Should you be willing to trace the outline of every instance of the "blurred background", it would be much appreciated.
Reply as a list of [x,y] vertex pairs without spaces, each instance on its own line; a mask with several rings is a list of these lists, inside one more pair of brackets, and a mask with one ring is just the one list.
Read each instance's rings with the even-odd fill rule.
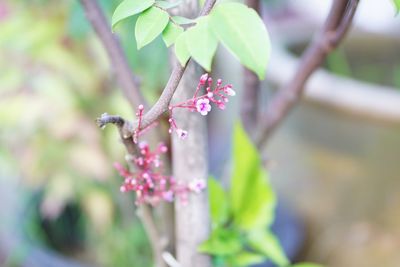
[[[104,112],[132,118],[133,112],[115,82],[107,55],[88,22],[78,1],[74,0],[2,0],[0,7],[0,266],[142,266],[151,266],[150,248],[145,234],[135,214],[132,196],[119,194],[120,177],[112,167],[114,161],[124,162],[125,149],[118,141],[118,134],[111,126],[100,132],[93,120]],[[269,161],[271,179],[282,203],[303,226],[296,228],[304,238],[294,253],[298,259],[339,267],[400,266],[400,121],[400,21],[390,0],[361,1],[354,26],[343,44],[329,56],[324,65],[308,83],[305,97],[275,133],[264,152]],[[325,18],[332,1],[310,0],[264,0],[262,12],[270,32],[273,45],[267,80],[263,82],[260,104],[264,106],[275,90],[288,80],[297,64],[299,56]],[[116,29],[133,70],[139,77],[143,92],[152,103],[156,100],[168,76],[168,52],[160,38],[137,52],[133,33],[135,17]],[[224,176],[230,155],[230,142],[226,138],[238,113],[238,99],[223,113],[214,112],[209,120],[211,172],[218,177]],[[215,75],[233,84],[240,92],[242,68],[221,48],[216,56]],[[109,19],[119,0],[100,0],[101,5]]]

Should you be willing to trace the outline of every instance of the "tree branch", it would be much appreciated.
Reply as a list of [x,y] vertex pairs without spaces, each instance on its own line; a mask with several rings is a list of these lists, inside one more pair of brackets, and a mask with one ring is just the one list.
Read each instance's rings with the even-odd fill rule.
[[[257,123],[258,115],[258,101],[260,89],[260,81],[255,73],[251,71],[245,67],[243,67],[243,79],[244,77],[243,91],[240,103],[240,113],[242,122],[245,128],[249,135],[253,135],[255,131]],[[247,0],[246,3],[249,7],[254,9],[260,15],[260,0]]]
[[[172,72],[166,85],[162,93],[157,101],[153,106],[148,112],[144,114],[141,123],[141,128],[145,128],[157,120],[162,114],[168,110],[169,104],[173,96],[184,73],[187,65],[183,66],[178,62],[176,62],[173,68]],[[131,123],[125,120],[125,125],[123,128],[123,134],[124,138],[128,138],[133,135],[135,130],[138,126],[138,121]],[[207,0],[203,7],[202,11],[200,12],[200,16],[208,15],[210,12],[216,1],[217,0]],[[90,0],[80,0],[83,1],[92,1]]]
[[137,107],[140,103],[146,106],[146,102],[138,87],[137,79],[135,79],[119,41],[112,33],[110,25],[99,5],[97,0],[80,0],[85,12],[87,18],[96,32],[106,51],[112,64],[112,69],[113,69],[119,84],[124,94],[133,108]]
[[166,266],[166,263],[164,261],[162,256],[164,251],[164,244],[162,244],[160,235],[159,235],[157,227],[154,221],[152,213],[151,208],[150,206],[146,204],[142,204],[139,209],[138,212],[138,216],[139,216],[148,235],[152,249],[153,253],[153,257],[155,261],[155,266],[158,267]]
[[[160,97],[153,107],[145,114],[143,116],[141,122],[141,129],[148,127],[160,117],[164,112],[168,110],[169,104],[173,96],[186,69],[186,65],[182,66],[176,61],[170,77]],[[129,154],[135,154],[137,147],[134,143],[132,136],[137,128],[138,126],[138,121],[131,123],[119,116],[105,114],[100,115],[102,116],[96,120],[99,127],[104,128],[107,124],[111,123],[117,126],[122,140]],[[145,206],[141,208],[140,214],[150,240],[153,250],[154,257],[156,262],[157,267],[166,265],[162,259],[162,255],[164,248],[161,240],[158,234],[157,228],[153,220],[149,207]],[[97,5],[93,6],[92,3],[93,0],[80,0],[84,5],[88,15],[89,19],[91,19],[91,9],[95,9],[102,14],[101,11]],[[207,0],[200,14],[201,16],[208,15],[217,0]],[[104,15],[102,15],[103,19],[100,24],[96,24],[97,20],[91,20],[94,25],[101,25],[96,30],[100,36],[109,36],[105,33],[99,33],[104,30]],[[199,258],[202,262],[209,262],[209,257],[204,255]],[[205,206],[208,207],[208,202],[203,200]],[[105,45],[110,43],[105,37]],[[110,57],[113,57],[112,53],[113,49],[109,53]],[[206,195],[204,200],[207,200]]]
[[310,76],[322,63],[330,52],[337,47],[345,35],[350,26],[359,2],[358,0],[335,0],[332,5],[330,12],[324,25],[320,32],[314,39],[303,54],[302,58],[296,72],[293,77],[286,86],[279,90],[271,101],[267,109],[267,113],[263,117],[264,123],[259,135],[256,139],[256,145],[260,148],[264,145],[271,134],[300,99],[304,90],[304,86]]

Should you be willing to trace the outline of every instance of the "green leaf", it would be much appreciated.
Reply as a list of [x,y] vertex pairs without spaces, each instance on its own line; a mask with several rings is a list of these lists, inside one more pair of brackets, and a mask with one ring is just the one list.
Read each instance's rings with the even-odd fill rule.
[[186,42],[186,33],[188,32],[183,32],[183,33],[179,35],[175,41],[175,53],[178,60],[182,66],[185,66],[190,57],[190,55]]
[[268,32],[262,20],[255,11],[240,3],[223,3],[216,6],[210,15],[210,24],[211,28],[224,46],[245,66],[256,73],[260,79],[264,78],[270,54],[270,41]]
[[303,263],[298,263],[290,266],[293,267],[323,267],[323,265],[312,263],[305,262]]
[[180,25],[183,25],[196,23],[196,21],[185,17],[179,16],[173,16],[172,19],[174,22]]
[[155,7],[152,7],[140,14],[136,23],[135,30],[135,35],[137,43],[137,48],[140,49],[154,40],[164,29],[167,25],[169,20],[169,15],[165,11]]
[[248,266],[264,262],[266,259],[266,257],[262,255],[254,253],[246,252],[240,252],[234,256],[232,262],[231,262],[233,266]]
[[114,29],[117,24],[122,20],[139,13],[145,10],[154,4],[155,0],[125,0],[119,4],[115,10],[112,17],[112,28]]
[[155,5],[161,8],[166,9],[170,9],[176,7],[181,4],[182,1],[171,2],[159,0],[155,2]]
[[216,228],[212,233],[209,239],[204,242],[198,247],[198,251],[203,253],[207,253],[213,255],[229,255],[237,253],[242,249],[242,245],[239,238],[239,233],[233,230],[226,229],[220,228]]
[[276,197],[267,179],[267,174],[262,168],[260,158],[256,149],[251,142],[241,125],[237,123],[234,130],[233,167],[234,165],[230,194],[230,202],[234,218],[234,223],[242,229],[246,230],[256,228],[266,228],[271,224],[274,218],[274,210],[276,201]]
[[218,181],[211,177],[209,178],[208,184],[210,203],[210,207],[211,217],[213,224],[217,225],[222,224],[224,224],[228,218],[228,206],[226,193]]
[[400,0],[393,0],[393,2],[395,6],[396,10],[396,14],[399,14],[400,10]]
[[286,266],[290,263],[285,254],[278,240],[272,233],[265,230],[259,230],[251,232],[248,236],[248,242],[251,248],[263,254],[279,266]]
[[180,34],[184,32],[184,29],[171,21],[170,20],[167,26],[162,33],[162,36],[165,43],[167,47],[171,46],[175,41]]
[[187,30],[186,43],[191,56],[207,71],[211,71],[211,66],[213,57],[217,49],[218,41],[213,32],[209,29],[208,16],[200,18],[195,26],[192,27]]

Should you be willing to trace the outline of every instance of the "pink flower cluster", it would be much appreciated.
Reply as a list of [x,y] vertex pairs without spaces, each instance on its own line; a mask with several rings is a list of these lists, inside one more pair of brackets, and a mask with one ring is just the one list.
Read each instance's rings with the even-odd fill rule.
[[189,192],[199,193],[206,187],[206,183],[204,179],[198,179],[194,180],[188,184],[177,183],[172,176],[161,175],[162,162],[160,159],[160,155],[167,152],[167,147],[163,144],[159,144],[155,152],[150,151],[149,145],[143,141],[139,145],[140,152],[139,156],[127,158],[128,162],[136,171],[132,172],[125,168],[120,163],[115,163],[115,167],[124,179],[124,183],[120,188],[120,192],[134,191],[136,194],[136,204],[149,203],[147,204],[156,205],[161,201],[165,201],[170,202],[174,201],[175,197],[178,195],[183,202],[187,202]]
[[[176,108],[184,108],[188,109],[192,112],[196,111],[205,116],[210,112],[212,108],[211,104],[214,103],[219,109],[224,110],[225,108],[225,104],[229,101],[228,96],[235,96],[236,92],[232,89],[232,85],[230,84],[222,86],[222,80],[218,78],[216,85],[212,90],[213,80],[207,73],[201,76],[195,92],[192,98],[180,103],[173,105],[169,107],[170,118],[169,119],[170,127],[169,131],[171,134],[174,130],[178,136],[183,139],[187,138],[188,132],[178,127],[174,118],[173,117],[173,110]],[[201,89],[205,87],[206,85],[206,93],[202,95],[198,96]]]

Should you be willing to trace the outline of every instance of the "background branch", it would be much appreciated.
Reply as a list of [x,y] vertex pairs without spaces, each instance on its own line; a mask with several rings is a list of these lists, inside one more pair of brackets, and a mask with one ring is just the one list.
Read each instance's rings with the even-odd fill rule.
[[97,0],[80,0],[85,12],[87,18],[90,22],[105,49],[112,64],[112,68],[116,76],[118,82],[125,96],[133,108],[136,108],[139,104],[143,104],[146,108],[147,104],[138,86],[137,78],[135,78],[128,63],[126,55],[124,53],[120,43],[116,36],[112,33],[110,25],[105,16]]
[[350,26],[359,2],[358,0],[334,0],[329,14],[323,27],[307,48],[303,54],[299,65],[293,77],[286,86],[279,90],[269,104],[266,114],[263,117],[262,128],[256,140],[256,144],[260,149],[266,142],[271,134],[299,100],[301,99],[305,84],[313,72],[322,64],[326,57],[332,50],[336,48],[345,35]]
[[164,245],[162,241],[157,229],[157,227],[154,221],[152,212],[151,207],[147,204],[142,204],[139,208],[138,215],[142,222],[147,234],[148,234],[149,240],[152,247],[153,255],[155,262],[155,267],[163,267],[167,266],[162,256],[164,251],[165,243]]

